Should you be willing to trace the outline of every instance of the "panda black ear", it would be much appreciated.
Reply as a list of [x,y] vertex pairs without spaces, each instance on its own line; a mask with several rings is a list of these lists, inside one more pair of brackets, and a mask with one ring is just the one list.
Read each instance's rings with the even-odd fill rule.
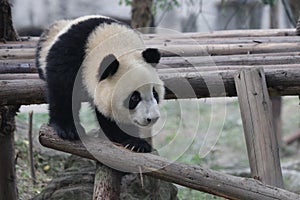
[[104,58],[100,64],[98,72],[98,80],[101,81],[105,79],[110,76],[114,75],[117,71],[119,66],[119,63],[117,59],[113,54],[110,54],[105,57]]
[[148,48],[142,52],[142,55],[145,61],[151,64],[155,64],[154,65],[158,63],[161,57],[161,55],[159,51],[157,50],[159,49],[153,48]]

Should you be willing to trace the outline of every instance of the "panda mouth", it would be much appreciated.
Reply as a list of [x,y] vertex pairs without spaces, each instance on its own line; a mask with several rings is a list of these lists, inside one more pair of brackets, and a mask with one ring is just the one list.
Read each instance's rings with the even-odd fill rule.
[[144,123],[144,124],[139,122],[136,120],[134,120],[134,124],[135,123],[140,126],[145,127],[152,125],[150,124],[152,123]]

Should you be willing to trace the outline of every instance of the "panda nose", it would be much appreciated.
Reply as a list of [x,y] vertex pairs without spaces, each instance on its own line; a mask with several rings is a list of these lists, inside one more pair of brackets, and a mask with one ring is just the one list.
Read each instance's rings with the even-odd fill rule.
[[146,119],[149,124],[152,122],[153,123],[155,123],[158,119],[160,117],[155,117],[153,118],[148,118]]

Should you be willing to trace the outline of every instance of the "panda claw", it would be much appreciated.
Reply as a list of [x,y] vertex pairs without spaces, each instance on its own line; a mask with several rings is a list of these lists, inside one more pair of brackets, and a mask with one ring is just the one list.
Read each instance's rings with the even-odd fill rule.
[[134,145],[131,149],[131,151],[133,151],[135,147]]
[[151,145],[147,142],[145,140],[141,139],[137,138],[139,139],[133,139],[127,140],[122,143],[121,143],[123,147],[133,152],[146,153],[150,153],[152,149]]

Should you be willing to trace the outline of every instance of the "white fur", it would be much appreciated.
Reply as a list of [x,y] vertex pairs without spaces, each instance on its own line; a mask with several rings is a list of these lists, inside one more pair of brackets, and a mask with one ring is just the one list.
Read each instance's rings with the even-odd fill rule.
[[[126,26],[118,24],[105,25],[103,26],[99,26],[90,36],[86,48],[86,57],[82,67],[83,71],[83,80],[89,94],[94,100],[94,104],[97,106],[98,110],[106,116],[119,122],[130,123],[138,118],[142,125],[144,124],[143,119],[144,120],[143,110],[147,109],[154,119],[156,114],[159,116],[157,105],[153,106],[156,101],[152,97],[150,106],[144,101],[136,108],[137,112],[130,114],[128,108],[124,108],[124,101],[132,92],[143,86],[148,85],[155,88],[159,96],[159,99],[162,100],[164,95],[164,90],[163,83],[159,78],[154,68],[142,58],[142,52],[145,48],[144,42],[136,31],[131,29]],[[116,57],[120,64],[116,74],[100,82],[99,81],[97,76],[100,64],[104,57],[112,53]],[[152,94],[152,90],[148,93]]]
[[54,38],[56,38],[57,34],[68,24],[71,22],[68,20],[60,20],[51,25],[48,30],[46,30],[41,37],[40,42],[39,44],[41,48],[40,53],[39,60],[40,66],[39,66],[42,70],[45,77],[46,75],[46,71],[45,69],[47,64],[46,59],[46,58],[51,47],[52,47]]
[[[158,104],[153,94],[153,86],[152,84],[148,84],[136,89],[140,92],[142,100],[137,106],[134,110],[130,110],[130,115],[129,115],[132,122],[137,124],[141,126],[150,126],[154,124],[160,116],[160,114]],[[152,121],[148,121],[149,118]]]
[[[154,119],[160,116],[157,103],[153,96],[152,92],[153,86],[158,94],[161,101],[164,96],[164,88],[163,83],[159,78],[154,68],[149,63],[145,62],[141,54],[145,47],[144,43],[140,36],[136,31],[131,29],[124,25],[113,23],[111,24],[102,24],[93,31],[88,38],[85,49],[86,55],[82,65],[82,77],[76,78],[82,78],[89,95],[93,100],[99,111],[104,115],[118,122],[131,123],[134,121],[141,125],[149,125],[145,120],[148,118]],[[68,31],[73,25],[91,18],[107,18],[99,15],[81,17],[70,21],[64,20],[57,22],[51,26],[49,30],[45,35],[45,40],[41,44],[42,48],[39,60],[42,68],[45,73],[46,60],[46,56],[52,45],[56,43],[60,36]],[[118,60],[120,65],[116,73],[111,77],[109,77],[100,82],[97,77],[100,64],[104,57],[112,53]],[[124,104],[125,99],[135,90],[139,91],[143,99],[134,110],[129,111]]]
[[47,64],[46,62],[46,58],[48,53],[50,49],[57,41],[61,35],[65,33],[70,29],[72,25],[75,25],[83,21],[93,18],[107,18],[109,17],[98,15],[87,15],[89,16],[85,16],[77,18],[73,20],[61,20],[57,21],[51,25],[41,37],[41,41],[40,44],[41,48],[39,60],[40,64],[40,68],[42,69],[44,76],[46,76],[46,71],[45,69]]

